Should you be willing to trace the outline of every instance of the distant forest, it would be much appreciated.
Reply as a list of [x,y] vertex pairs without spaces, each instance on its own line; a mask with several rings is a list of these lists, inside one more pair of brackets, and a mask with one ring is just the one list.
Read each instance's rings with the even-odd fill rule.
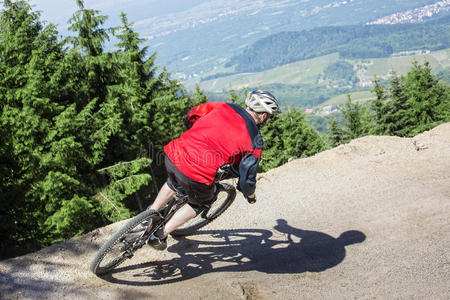
[[257,72],[300,60],[304,60],[332,53],[338,52],[341,58],[355,59],[387,57],[394,53],[402,51],[426,49],[433,51],[450,47],[450,14],[428,22],[415,24],[377,25],[359,25],[323,27],[297,32],[283,32],[269,36],[256,42],[241,53],[233,56],[226,65],[228,67],[235,66],[235,72]]

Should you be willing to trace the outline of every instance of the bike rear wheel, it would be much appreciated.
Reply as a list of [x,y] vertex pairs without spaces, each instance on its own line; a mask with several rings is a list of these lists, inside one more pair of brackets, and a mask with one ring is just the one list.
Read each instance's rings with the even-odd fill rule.
[[110,238],[99,250],[91,263],[90,268],[94,274],[99,275],[106,273],[110,271],[122,263],[126,259],[132,257],[135,251],[142,247],[145,243],[146,238],[152,233],[159,224],[159,215],[153,210],[145,210],[133,218]]
[[194,232],[210,223],[219,216],[232,204],[234,200],[236,195],[236,191],[233,185],[227,184],[219,184],[218,187],[219,191],[216,200],[212,204],[210,209],[205,218],[203,218],[203,213],[198,214],[195,218],[192,219],[187,222],[181,227],[171,233],[172,236],[185,236],[193,234]]

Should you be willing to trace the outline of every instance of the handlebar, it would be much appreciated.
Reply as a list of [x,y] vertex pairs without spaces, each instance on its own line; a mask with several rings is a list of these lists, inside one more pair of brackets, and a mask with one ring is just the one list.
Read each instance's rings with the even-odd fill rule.
[[[214,182],[219,182],[225,174],[226,173],[233,168],[231,164],[225,164],[218,168]],[[253,204],[256,203],[256,196],[253,198],[246,197],[247,200],[249,204]]]
[[216,175],[214,181],[214,182],[218,183],[229,169],[231,168],[231,165],[229,164],[225,164],[218,168],[217,172],[216,170]]

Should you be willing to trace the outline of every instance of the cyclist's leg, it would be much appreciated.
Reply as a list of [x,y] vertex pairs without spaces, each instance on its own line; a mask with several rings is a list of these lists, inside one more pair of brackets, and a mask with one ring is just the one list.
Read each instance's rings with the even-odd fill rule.
[[188,204],[186,204],[178,210],[168,222],[164,227],[164,235],[166,236],[188,221],[193,218],[197,215],[197,212]]
[[170,233],[182,225],[189,220],[196,216],[196,212],[189,204],[185,204],[185,205],[175,212],[175,213],[166,224],[154,233],[154,235],[147,243],[155,249],[160,250],[165,250],[167,246],[167,238]]
[[172,197],[176,194],[176,191],[179,191],[180,186],[177,182],[176,176],[175,171],[176,173],[176,168],[167,156],[165,158],[165,165],[168,176],[166,183],[162,186],[155,200],[150,207],[150,209],[158,210],[159,209],[169,202]]
[[215,196],[215,192],[216,188],[214,184],[212,185],[208,185],[190,180],[188,181],[183,181],[182,183],[183,191],[187,194],[189,198],[189,202],[179,209],[174,215],[168,222],[165,226],[164,232],[166,236],[175,230],[191,219],[197,216],[197,214],[201,213],[205,207],[209,205],[211,201]]
[[202,210],[203,204],[211,201],[215,195],[215,190],[216,188],[214,184],[208,185],[196,181],[183,174],[170,160],[166,155],[165,160],[166,169],[168,173],[168,178],[166,183],[161,190],[151,208],[161,206],[169,201],[171,197],[167,198],[170,195],[174,196],[176,190],[189,197],[189,203],[180,208],[168,222],[164,227],[164,235],[159,237],[163,238],[189,220],[193,218]]
[[167,182],[162,186],[155,200],[150,207],[150,209],[157,210],[169,202],[170,199],[176,194],[169,186]]

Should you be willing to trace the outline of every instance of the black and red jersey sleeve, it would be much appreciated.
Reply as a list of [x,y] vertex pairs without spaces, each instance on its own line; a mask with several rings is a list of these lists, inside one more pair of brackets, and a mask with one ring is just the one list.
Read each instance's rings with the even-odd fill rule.
[[256,188],[256,184],[257,170],[262,156],[263,148],[263,141],[260,132],[251,116],[247,113],[241,108],[233,104],[229,104],[244,120],[246,124],[247,129],[249,138],[251,142],[251,150],[250,150],[243,154],[239,166],[239,175],[238,188],[246,197],[253,194]]

